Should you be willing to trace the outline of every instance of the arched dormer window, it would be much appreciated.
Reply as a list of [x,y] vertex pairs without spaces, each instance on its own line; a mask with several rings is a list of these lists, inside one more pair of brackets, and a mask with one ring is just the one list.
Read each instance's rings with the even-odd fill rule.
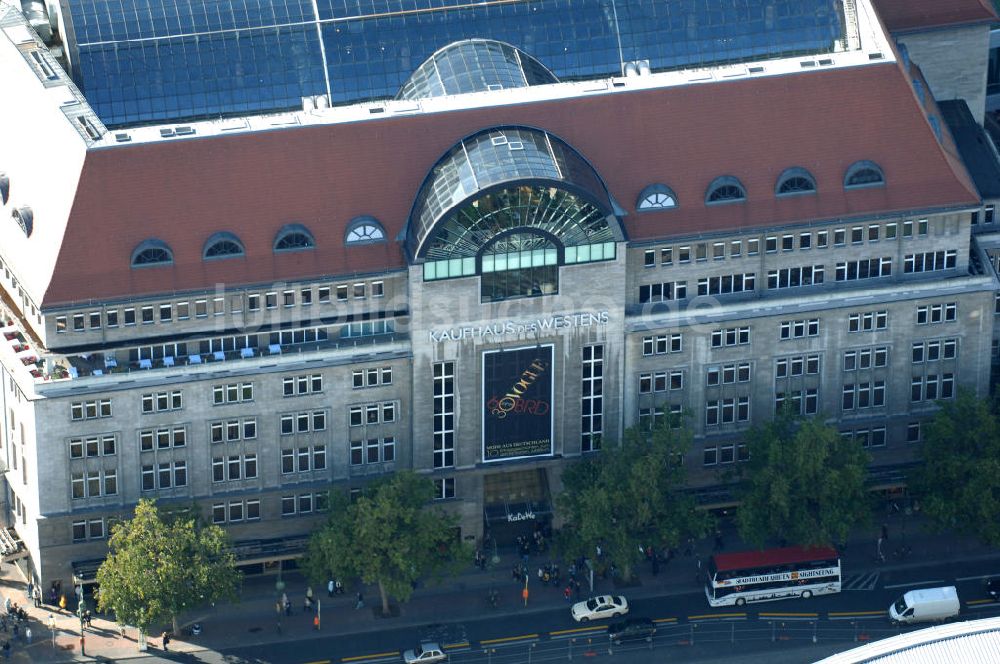
[[12,211],[11,216],[24,233],[26,237],[30,237],[33,230],[33,213],[30,207],[25,206],[16,208]]
[[8,202],[10,186],[9,178],[6,173],[0,172],[0,204],[4,205]]
[[705,200],[706,204],[721,204],[744,201],[746,198],[746,190],[737,178],[730,176],[721,176],[711,182],[706,192]]
[[385,230],[375,217],[367,216],[361,216],[354,219],[349,223],[345,232],[345,237],[344,241],[346,245],[353,245],[377,243],[385,241]]
[[146,267],[168,265],[173,263],[173,256],[172,251],[166,243],[157,239],[147,239],[138,245],[132,253],[131,264],[132,268],[141,267]]
[[814,177],[806,169],[795,167],[784,170],[779,177],[776,184],[775,196],[787,196],[814,193],[816,192],[816,185]]
[[673,191],[665,185],[661,184],[653,184],[646,187],[640,194],[637,200],[636,207],[636,211],[646,211],[666,209],[672,208],[677,206],[677,198]]
[[845,175],[844,184],[844,188],[859,188],[866,187],[883,186],[885,182],[884,176],[881,168],[875,163],[871,161],[863,160],[854,163],[847,170]]
[[227,232],[221,232],[213,235],[206,241],[203,251],[203,258],[207,260],[212,259],[221,259],[241,256],[245,255],[245,250],[243,244],[234,234]]
[[300,224],[287,224],[280,229],[275,239],[273,249],[276,253],[280,252],[301,251],[315,248],[315,241],[313,236],[306,227]]

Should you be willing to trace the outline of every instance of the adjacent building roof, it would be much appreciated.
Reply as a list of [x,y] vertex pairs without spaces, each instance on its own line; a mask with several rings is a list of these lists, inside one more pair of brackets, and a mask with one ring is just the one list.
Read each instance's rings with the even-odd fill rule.
[[1000,199],[1000,163],[996,149],[991,139],[983,127],[975,121],[966,102],[960,99],[937,102],[941,113],[954,139],[963,161],[969,172],[981,196],[986,199]]
[[1000,662],[1000,617],[979,620],[972,620],[918,630],[881,640],[825,658],[816,664],[932,664],[956,662]]
[[838,0],[682,0],[617,0],[613,3],[567,0],[493,0],[471,3],[460,0],[385,0],[381,2],[310,0],[61,0],[68,56],[73,64],[73,76],[102,120],[109,126],[300,108],[303,97],[324,95],[335,105],[380,98],[392,98],[420,65],[445,45],[472,38],[496,40],[521,48],[563,80],[602,78],[623,73],[630,62],[644,61],[652,71],[770,58],[799,53],[828,53],[846,43],[848,27]]
[[877,10],[890,32],[898,33],[995,22],[998,18],[989,0],[873,0]]

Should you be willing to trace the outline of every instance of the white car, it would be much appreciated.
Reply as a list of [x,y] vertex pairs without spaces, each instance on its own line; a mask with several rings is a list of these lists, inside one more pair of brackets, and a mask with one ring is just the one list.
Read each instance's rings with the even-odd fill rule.
[[405,664],[431,664],[445,661],[448,657],[437,643],[427,642],[422,642],[414,649],[407,650],[403,653],[403,657]]
[[627,614],[629,609],[627,600],[621,596],[598,596],[573,605],[571,612],[573,619],[578,622],[587,622],[591,620],[621,616]]

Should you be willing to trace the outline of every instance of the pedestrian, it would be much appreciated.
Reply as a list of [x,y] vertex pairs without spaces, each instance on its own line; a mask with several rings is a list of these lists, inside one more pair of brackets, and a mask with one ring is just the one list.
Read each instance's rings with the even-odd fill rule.
[[291,600],[286,599],[284,606],[285,610],[285,615],[287,616],[291,616],[292,614],[292,605],[290,601]]
[[311,597],[307,595],[304,600],[304,611],[309,612],[313,611],[312,610],[312,601]]
[[88,628],[92,628],[92,615],[89,609],[85,611],[84,618],[85,623]]
[[34,589],[33,599],[35,608],[41,608],[41,593],[40,588],[36,586]]
[[33,581],[29,581],[27,588],[26,595],[26,601],[31,601],[33,595],[34,589],[34,585]]
[[2,648],[3,650],[4,659],[9,661],[10,657],[10,651],[11,647],[9,641],[5,641]]
[[315,631],[319,631],[320,627],[320,619],[318,614],[314,616],[313,621],[313,627]]
[[563,593],[565,599],[568,603],[571,599],[571,596],[572,590],[570,585],[567,585],[564,589]]
[[359,591],[356,595],[356,604],[355,609],[358,610],[364,607],[364,600],[362,592]]
[[336,594],[343,594],[344,592],[344,588],[340,580],[339,579],[335,581],[335,590]]
[[164,631],[161,636],[162,642],[162,647],[165,652],[168,651],[168,645],[170,640],[170,636],[168,632]]
[[25,630],[25,638],[28,645],[30,645],[32,641],[32,631],[29,625]]
[[4,612],[9,614],[11,612],[11,608],[12,604],[9,596],[5,598],[4,603]]
[[327,587],[328,593],[328,597],[332,598],[334,593],[335,588],[335,584],[333,579],[332,579],[328,581]]
[[878,562],[885,562],[885,557],[883,549],[883,538],[879,537],[877,541],[876,554],[876,558]]
[[724,549],[724,541],[720,530],[716,530],[715,534],[714,543],[714,550],[720,551]]
[[516,582],[521,582],[521,577],[520,566],[516,561],[512,566],[512,579]]
[[62,594],[59,599],[59,601],[58,605],[60,609],[61,610],[65,610],[67,605],[65,594]]
[[314,595],[312,587],[308,585],[306,593],[306,609],[311,611],[313,603]]
[[15,623],[13,626],[13,634],[14,638],[20,640],[20,633],[19,626]]

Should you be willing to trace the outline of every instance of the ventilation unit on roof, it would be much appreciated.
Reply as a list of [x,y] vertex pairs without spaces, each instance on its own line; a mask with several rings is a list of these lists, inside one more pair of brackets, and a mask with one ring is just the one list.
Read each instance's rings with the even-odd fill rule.
[[45,3],[38,0],[22,0],[21,7],[24,14],[30,25],[44,42],[48,44],[52,41],[53,33]]
[[869,60],[879,60],[884,58],[883,54],[881,52],[878,52],[874,53],[870,53],[868,56]]
[[192,135],[196,133],[196,129],[190,126],[179,126],[175,128],[175,135],[179,136]]
[[649,60],[636,60],[625,63],[624,74],[627,77],[632,77],[645,76],[650,74]]
[[78,116],[76,119],[78,123],[91,139],[95,141],[101,139],[101,133],[95,125],[90,120],[90,119],[84,116]]
[[370,114],[378,114],[386,112],[384,107],[371,107],[368,109]]
[[115,138],[116,142],[120,143],[129,142],[132,140],[131,136],[127,133],[122,132],[115,134]]
[[764,72],[765,68],[762,66],[753,66],[748,68],[748,72],[751,73],[760,73]]
[[174,136],[175,134],[173,128],[161,128],[160,133],[161,137],[165,138]]

